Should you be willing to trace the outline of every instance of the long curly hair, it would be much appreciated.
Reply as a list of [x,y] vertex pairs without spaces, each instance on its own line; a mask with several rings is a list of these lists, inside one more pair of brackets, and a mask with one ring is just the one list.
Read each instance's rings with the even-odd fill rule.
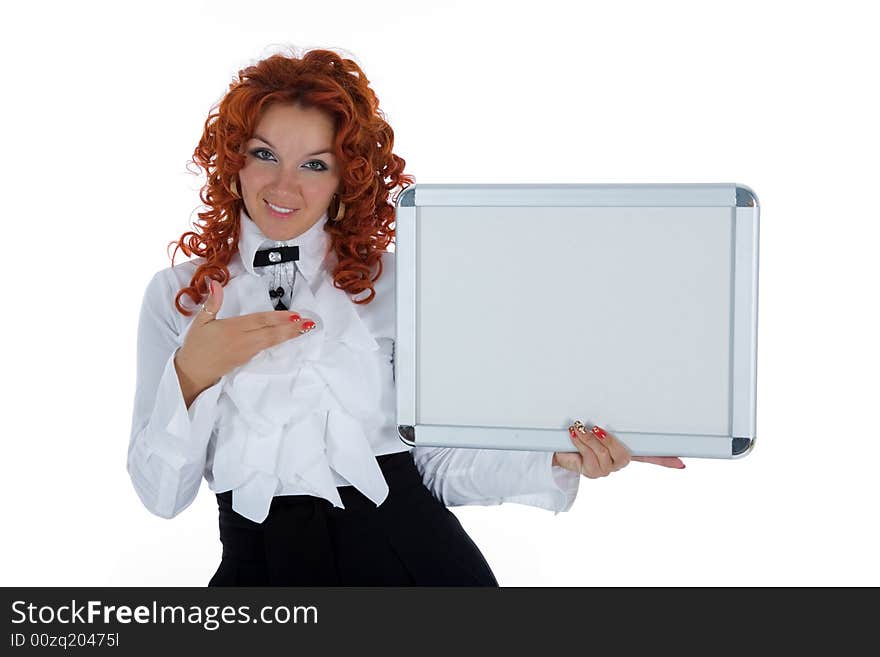
[[[186,317],[193,313],[180,303],[184,295],[198,305],[207,297],[209,277],[225,285],[231,279],[227,265],[238,250],[239,218],[244,201],[229,189],[247,159],[238,149],[251,137],[263,112],[273,103],[286,102],[321,109],[335,120],[334,151],[342,169],[338,197],[346,206],[343,220],[324,223],[339,263],[333,272],[334,286],[355,295],[369,289],[369,296],[352,302],[366,305],[376,296],[373,284],[382,273],[381,255],[394,239],[394,207],[400,193],[415,182],[414,176],[404,174],[405,160],[392,152],[394,134],[363,71],[355,62],[327,49],[313,49],[300,56],[278,53],[241,70],[220,102],[212,108],[191,161],[207,173],[207,183],[201,188],[200,199],[209,209],[198,213],[201,223],[193,222],[198,231],[188,231],[167,246],[176,245],[171,257],[172,264],[179,247],[188,258],[195,254],[205,259],[197,268],[188,286],[181,289],[174,299],[177,310]],[[335,196],[327,211],[331,218],[337,215],[338,203]],[[371,279],[371,271],[378,265],[378,272]]]

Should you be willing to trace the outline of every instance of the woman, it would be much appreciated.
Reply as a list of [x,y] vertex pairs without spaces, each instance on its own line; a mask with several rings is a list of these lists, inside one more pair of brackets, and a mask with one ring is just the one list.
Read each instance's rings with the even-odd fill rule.
[[[632,459],[623,445],[597,427],[590,434],[579,421],[569,428],[577,452],[540,452],[408,447],[397,436],[394,407],[394,254],[386,251],[393,238],[395,188],[398,193],[414,182],[403,170],[406,161],[392,153],[393,134],[360,67],[328,50],[313,50],[300,57],[274,55],[242,71],[207,122],[193,160],[207,172],[201,231],[183,233],[176,246],[195,259],[162,270],[153,277],[144,296],[138,334],[138,377],[127,470],[144,505],[160,517],[173,518],[194,500],[203,476],[217,496],[223,557],[209,585],[498,585],[489,566],[447,505],[517,502],[560,512],[571,508],[581,475],[598,478],[623,467]],[[685,467],[678,459],[644,459],[671,467]]]

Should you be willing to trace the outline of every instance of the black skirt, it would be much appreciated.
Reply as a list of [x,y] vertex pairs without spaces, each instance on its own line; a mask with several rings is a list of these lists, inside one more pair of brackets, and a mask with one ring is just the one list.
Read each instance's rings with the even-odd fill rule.
[[220,540],[223,545],[221,564],[207,586],[499,586],[484,557],[455,516],[426,488],[414,463],[411,450],[377,457],[389,487],[388,498],[378,507],[353,486],[338,487],[345,509],[337,508],[325,499],[307,495],[274,496],[267,518],[261,523],[251,521],[232,510],[232,491],[218,494]]

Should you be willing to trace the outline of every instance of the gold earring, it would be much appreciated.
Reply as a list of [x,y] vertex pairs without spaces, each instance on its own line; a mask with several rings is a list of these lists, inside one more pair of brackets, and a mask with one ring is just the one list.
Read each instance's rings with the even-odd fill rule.
[[230,189],[232,193],[235,197],[240,199],[241,197],[238,192],[236,182],[234,178],[231,181],[230,185]]
[[340,221],[343,219],[345,212],[345,205],[340,198],[339,203],[339,207],[337,211],[336,215],[333,219],[336,221]]

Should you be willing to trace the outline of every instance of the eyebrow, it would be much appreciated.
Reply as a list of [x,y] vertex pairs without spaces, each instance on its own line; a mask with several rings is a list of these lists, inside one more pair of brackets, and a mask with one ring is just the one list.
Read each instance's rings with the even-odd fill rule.
[[[329,148],[323,150],[311,153],[306,155],[308,157],[324,154],[329,154],[333,155],[333,151]],[[254,138],[264,142],[272,148],[275,148],[269,141],[262,137],[258,135],[254,135]]]

